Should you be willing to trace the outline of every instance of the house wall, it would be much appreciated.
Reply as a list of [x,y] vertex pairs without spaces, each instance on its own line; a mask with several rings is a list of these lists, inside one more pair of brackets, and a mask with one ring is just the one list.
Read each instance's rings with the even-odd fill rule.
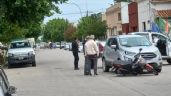
[[121,9],[119,8],[121,8],[121,4],[120,3],[116,3],[118,4],[113,5],[106,10],[106,18],[108,29],[107,33],[109,38],[110,36],[114,35],[118,35],[120,31],[121,32],[122,31],[122,27],[121,22],[122,24],[121,20],[118,20],[118,13],[121,13]]
[[122,23],[122,24],[127,23],[129,22],[128,9],[128,3],[126,2],[121,2],[121,15],[122,21],[121,19]]
[[106,21],[106,14],[102,14],[102,21]]
[[[106,21],[108,26],[107,37],[109,37],[113,35],[115,35],[122,34],[123,30],[122,29],[122,24],[125,24],[129,22],[128,11],[128,3],[124,2],[120,2],[122,3],[116,3],[110,7],[108,9],[107,7],[106,14]],[[120,13],[120,17],[119,15]]]
[[164,3],[153,3],[152,6],[153,7],[157,10],[164,10],[171,9],[171,2],[168,2]]
[[145,22],[146,26],[146,31],[151,29],[150,25],[151,27],[150,21],[153,22],[154,22],[155,17],[156,13],[156,10],[164,10],[171,9],[171,2],[157,2],[159,3],[154,2],[150,3],[150,6],[149,4],[149,0],[138,0],[138,17],[139,27],[139,31],[145,31],[143,27],[143,22]]
[[108,38],[114,34],[115,34],[113,30],[112,29],[114,26],[114,22],[113,24],[114,18],[114,5],[111,6],[107,9],[105,15],[106,13],[106,18],[107,28],[108,26],[107,31],[107,38]]
[[128,34],[129,32],[129,23],[126,23],[122,24],[122,34]]
[[[150,13],[149,8],[149,1],[147,0],[143,0],[139,2],[138,3],[138,19],[139,31],[145,31],[150,29],[150,23],[149,22],[150,18],[150,14],[148,13]],[[143,24],[144,21],[145,27]]]
[[129,15],[129,32],[138,32],[138,4],[135,2],[133,2],[129,4],[128,7],[129,13],[128,11]]

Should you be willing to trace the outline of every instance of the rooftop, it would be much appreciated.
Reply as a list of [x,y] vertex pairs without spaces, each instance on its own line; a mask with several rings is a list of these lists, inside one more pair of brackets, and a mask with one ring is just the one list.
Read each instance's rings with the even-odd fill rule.
[[165,18],[171,17],[171,9],[167,10],[159,10],[157,11],[158,15],[157,16]]

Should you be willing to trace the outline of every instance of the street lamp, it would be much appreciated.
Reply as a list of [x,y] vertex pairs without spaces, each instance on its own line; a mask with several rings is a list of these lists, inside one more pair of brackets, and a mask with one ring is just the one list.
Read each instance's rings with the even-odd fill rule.
[[69,2],[71,3],[65,3],[68,4],[73,4],[74,5],[79,9],[81,17],[82,19],[82,14],[81,9],[79,5],[73,2]]
[[[80,12],[81,18],[82,20],[83,15],[82,17],[82,12],[80,6],[77,4],[73,2],[70,2],[65,4],[72,4],[76,6],[79,10]],[[84,37],[82,35],[82,41]]]

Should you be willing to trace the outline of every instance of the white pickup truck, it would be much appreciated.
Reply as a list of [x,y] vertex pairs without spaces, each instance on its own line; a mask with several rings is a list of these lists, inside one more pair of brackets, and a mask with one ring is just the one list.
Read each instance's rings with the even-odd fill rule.
[[18,41],[13,41],[11,42],[9,47],[8,50],[8,65],[9,69],[12,65],[19,64],[26,64],[24,63],[28,64],[32,64],[32,66],[36,66],[35,53],[34,49],[33,48],[28,40],[16,40]]
[[162,56],[163,61],[164,60],[167,60],[168,63],[171,64],[171,41],[169,37],[161,33],[153,32],[134,32],[132,33],[128,33],[130,34],[139,35],[147,37],[148,40],[157,47],[158,47],[159,50]]

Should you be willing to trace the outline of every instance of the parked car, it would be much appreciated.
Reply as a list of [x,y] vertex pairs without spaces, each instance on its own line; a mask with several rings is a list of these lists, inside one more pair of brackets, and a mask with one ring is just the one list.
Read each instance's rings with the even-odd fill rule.
[[9,68],[13,65],[17,64],[30,63],[33,65],[31,66],[36,66],[35,53],[34,49],[31,46],[28,40],[19,40],[17,41],[13,41],[11,42],[9,47],[8,50],[8,66]]
[[55,45],[56,43],[56,48],[60,48],[60,42],[56,42]]
[[64,50],[69,50],[69,44],[71,43],[65,43],[64,46]]
[[0,96],[13,96],[14,93],[15,95],[16,89],[14,86],[10,86],[10,84],[8,80],[7,76],[5,72],[1,67],[0,70]]
[[102,60],[103,71],[108,72],[109,70],[117,60],[130,61],[134,60],[134,56],[138,53],[140,48],[142,48],[141,56],[146,60],[146,62],[153,66],[154,68],[160,72],[162,69],[162,60],[161,55],[158,49],[158,48],[151,44],[151,42],[145,37],[137,35],[117,35],[119,36],[114,36],[108,39],[106,43],[103,55]]
[[81,41],[79,44],[79,52],[83,52],[83,45]]
[[61,41],[60,49],[64,48],[65,47],[65,43],[67,42]]
[[69,51],[72,51],[72,43],[69,43]]
[[40,49],[42,49],[46,48],[47,43],[45,42],[41,42],[39,43]]
[[163,61],[164,60],[167,60],[168,63],[171,64],[171,42],[170,38],[166,35],[161,33],[153,32],[133,32],[135,33],[131,33],[129,34],[134,34],[144,36],[154,45],[158,48],[162,56]]

